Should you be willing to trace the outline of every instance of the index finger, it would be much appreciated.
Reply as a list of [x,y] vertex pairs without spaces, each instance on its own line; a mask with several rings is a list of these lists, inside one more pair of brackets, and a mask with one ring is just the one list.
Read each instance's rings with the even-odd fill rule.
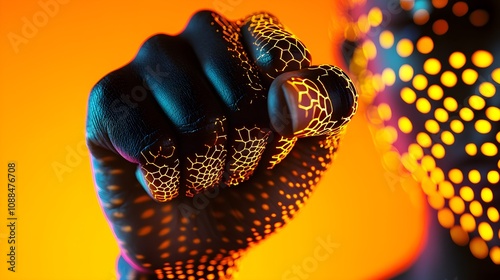
[[283,72],[297,70],[311,66],[311,56],[305,45],[293,34],[286,30],[276,17],[268,13],[258,13],[248,17],[240,23],[244,46],[245,46],[256,64],[261,71],[265,80],[271,81]]

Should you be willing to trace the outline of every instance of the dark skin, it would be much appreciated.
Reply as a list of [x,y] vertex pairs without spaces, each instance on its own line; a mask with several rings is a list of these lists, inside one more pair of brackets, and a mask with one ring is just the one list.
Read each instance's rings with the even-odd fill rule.
[[121,279],[230,279],[245,251],[286,224],[305,203],[331,162],[347,124],[357,109],[357,95],[349,78],[337,67],[328,65],[312,66],[309,52],[297,38],[285,30],[276,18],[266,13],[256,14],[237,22],[231,22],[210,11],[203,11],[193,16],[185,30],[178,36],[156,35],[146,41],[133,61],[103,78],[94,88],[90,96],[87,123],[87,142],[90,149],[98,196],[121,249],[118,271]]

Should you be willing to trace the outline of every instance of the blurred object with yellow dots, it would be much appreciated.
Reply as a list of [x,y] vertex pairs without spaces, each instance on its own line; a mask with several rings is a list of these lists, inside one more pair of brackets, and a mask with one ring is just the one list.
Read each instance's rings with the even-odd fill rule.
[[427,240],[418,258],[407,271],[400,275],[400,279],[452,279],[456,277],[471,279],[500,276],[499,172],[500,164],[498,150],[500,146],[500,97],[497,92],[500,82],[500,40],[495,36],[500,28],[500,1],[409,0],[393,1],[352,1],[348,6],[349,22],[346,27],[343,51],[351,72],[358,80],[361,100],[367,104],[367,115],[375,142],[384,158],[391,158],[385,168],[396,171],[403,177],[410,176],[419,183],[428,200],[429,209]]

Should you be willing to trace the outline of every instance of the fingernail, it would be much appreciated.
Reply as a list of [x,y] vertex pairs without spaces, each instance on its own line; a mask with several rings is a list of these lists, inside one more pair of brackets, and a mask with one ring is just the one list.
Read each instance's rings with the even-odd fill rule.
[[277,78],[271,86],[269,94],[269,112],[271,123],[276,131],[285,137],[307,137],[331,134],[337,129],[347,124],[354,113],[357,106],[355,89],[351,81],[343,71],[336,67],[325,65],[287,73],[284,77]]

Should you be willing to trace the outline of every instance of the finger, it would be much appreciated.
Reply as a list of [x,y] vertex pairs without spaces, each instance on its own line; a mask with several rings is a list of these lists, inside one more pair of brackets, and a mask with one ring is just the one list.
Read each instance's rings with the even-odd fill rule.
[[[295,71],[288,72],[281,75],[274,80],[269,90],[268,107],[271,124],[278,133],[286,137],[307,137],[338,134],[344,129],[355,113],[357,108],[357,93],[351,80],[339,67],[327,65],[322,65]],[[282,110],[290,118],[284,120],[281,114]]]
[[227,165],[224,182],[229,185],[236,185],[246,180],[253,174],[266,147],[268,138],[271,132],[268,128],[269,120],[266,111],[267,102],[266,97],[267,90],[263,85],[259,76],[259,72],[247,54],[242,45],[238,26],[212,11],[203,11],[195,14],[191,19],[186,28],[180,36],[188,41],[192,47],[200,63],[204,73],[213,86],[218,98],[225,106],[230,128],[228,135],[229,140]]
[[[259,13],[248,17],[240,23],[243,42],[251,57],[260,70],[262,79],[268,86],[279,74],[288,71],[298,70],[310,66],[311,62],[311,55],[303,43],[295,36],[286,30],[276,17],[267,13]],[[280,163],[288,154],[295,145],[297,138],[293,137],[286,137],[282,135],[275,135],[268,148],[264,156],[268,169],[272,169],[275,165]],[[286,112],[280,111],[282,120],[287,118]]]
[[[129,164],[141,164],[144,172],[152,172],[146,178],[149,184],[143,187],[156,201],[167,201],[177,196],[179,192],[179,182],[176,176],[180,170],[177,147],[177,139],[173,137],[175,133],[170,128],[168,120],[162,112],[148,86],[130,65],[109,74],[94,87],[89,98],[87,122],[87,140],[90,151],[96,157],[110,158],[110,154],[120,160],[107,161],[107,169],[123,170],[122,166]],[[163,166],[163,176],[159,177],[155,166]],[[155,150],[155,155],[150,159],[151,150]],[[130,185],[136,181],[133,176]]]
[[[142,47],[133,63],[136,70],[144,77],[151,88],[155,99],[174,128],[178,142],[178,149],[180,161],[180,193],[191,197],[200,192],[218,184],[221,180],[226,157],[227,119],[223,109],[217,97],[213,93],[212,86],[199,67],[199,63],[188,42],[180,37],[173,37],[165,35],[158,35],[149,39]],[[158,183],[154,174],[162,175],[170,170],[156,164],[155,161],[163,157],[156,151],[150,151],[145,166],[151,166],[151,170],[144,172],[146,179],[153,176]],[[159,78],[148,73],[152,67],[161,67],[162,74]]]
[[245,47],[247,48],[252,58],[268,82],[270,82],[281,73],[288,71],[297,70],[310,66],[311,62],[311,56],[308,50],[302,42],[294,35],[286,30],[276,17],[267,13],[259,13],[251,16],[244,20],[241,24],[241,31]]

